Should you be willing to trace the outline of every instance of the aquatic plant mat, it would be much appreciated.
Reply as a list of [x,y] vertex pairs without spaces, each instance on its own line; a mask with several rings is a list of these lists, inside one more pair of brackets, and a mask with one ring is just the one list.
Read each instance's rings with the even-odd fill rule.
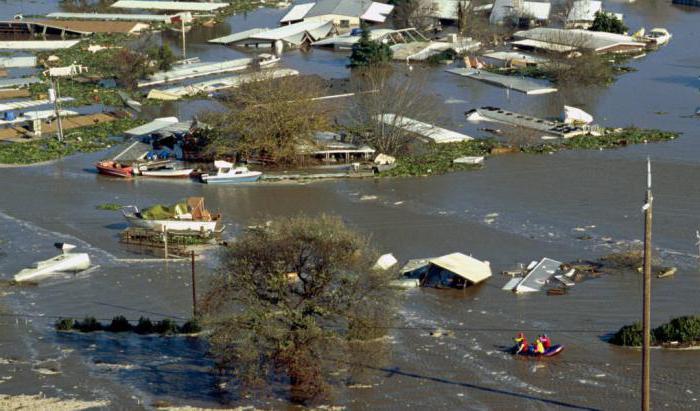
[[34,139],[21,143],[0,143],[0,164],[8,164],[21,165],[54,160],[77,153],[99,151],[110,147],[114,143],[109,138],[119,135],[125,130],[132,128],[143,123],[143,121],[126,118],[122,118],[113,121],[75,129],[65,133],[65,138],[63,142],[59,142],[56,137],[47,137]]
[[422,150],[399,156],[395,167],[379,174],[383,176],[422,176],[440,174],[455,171],[480,168],[476,165],[454,164],[456,158],[464,156],[486,156],[494,154],[516,153],[539,154],[551,153],[563,150],[582,149],[613,149],[635,144],[669,141],[678,137],[680,133],[650,129],[644,129],[633,127],[615,129],[607,129],[601,136],[583,135],[565,139],[559,139],[548,142],[531,145],[511,146],[493,139],[483,139],[444,144],[428,143],[423,146]]

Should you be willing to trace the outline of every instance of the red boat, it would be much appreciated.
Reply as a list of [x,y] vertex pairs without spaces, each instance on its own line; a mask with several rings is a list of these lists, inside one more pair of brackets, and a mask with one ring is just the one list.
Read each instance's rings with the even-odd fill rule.
[[113,161],[101,161],[96,164],[96,167],[99,173],[112,176],[125,178],[129,178],[133,176],[133,171],[132,167],[127,165],[123,165],[117,162]]

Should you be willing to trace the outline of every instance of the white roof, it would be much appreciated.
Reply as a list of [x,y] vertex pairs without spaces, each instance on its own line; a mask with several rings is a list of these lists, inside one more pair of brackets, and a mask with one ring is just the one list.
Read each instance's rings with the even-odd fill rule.
[[636,42],[633,38],[629,36],[611,33],[574,29],[569,30],[552,28],[539,27],[534,29],[516,32],[513,36],[520,39],[529,39],[570,46],[596,51],[603,51],[609,48],[622,45],[632,46],[642,48],[646,47],[644,43]]
[[169,22],[172,16],[164,15],[138,14],[119,14],[97,13],[81,13],[61,12],[47,13],[47,17],[51,18],[62,19],[96,20],[112,20],[135,21],[142,21],[149,22],[153,21],[160,22]]
[[[55,110],[38,110],[40,111],[25,112],[22,116],[18,116],[13,120],[0,120],[0,125],[4,125],[21,123],[36,120],[42,120],[51,118],[55,117]],[[61,117],[72,116],[80,114],[74,111],[66,110],[60,110]]]
[[527,2],[523,2],[523,7],[522,14],[525,15],[534,17],[537,20],[545,20],[549,19],[551,8],[551,3],[547,2],[529,2],[525,1]]
[[144,1],[120,0],[110,6],[115,8],[134,9],[165,10],[190,11],[213,11],[221,8],[228,7],[228,3],[193,2],[157,1]]
[[179,122],[178,117],[165,117],[161,118],[157,118],[148,123],[142,125],[125,131],[124,134],[132,136],[138,136],[147,135],[157,131],[164,128],[168,126]]
[[312,3],[300,4],[294,6],[284,15],[280,21],[282,23],[293,21],[302,20],[310,10],[314,7],[316,3]]
[[595,14],[602,9],[602,2],[595,0],[576,0],[573,4],[567,16],[567,22],[576,22],[578,21],[583,22],[593,21],[595,18]]
[[492,274],[489,262],[483,262],[472,257],[461,253],[453,253],[441,257],[435,258],[429,260],[430,264],[434,265],[451,272],[458,276],[467,280],[473,283],[479,283],[489,278]]
[[74,46],[80,42],[80,40],[28,40],[24,41],[0,41],[0,50],[49,50],[66,49]]
[[333,25],[333,22],[319,21],[303,21],[298,23],[283,26],[270,30],[259,33],[253,36],[254,38],[272,40],[281,40],[298,35],[308,31],[313,31],[328,25],[329,32]]
[[[37,107],[39,106],[52,104],[52,102],[48,100],[21,100],[19,101],[12,101],[0,103],[0,112],[8,111],[13,110],[24,109],[32,107]],[[61,97],[58,102],[68,102],[76,100],[71,97]]]
[[359,17],[363,20],[375,22],[382,23],[386,21],[388,15],[393,11],[394,7],[393,5],[375,2],[372,2],[367,10]]
[[253,37],[258,34],[270,30],[267,28],[254,28],[247,30],[243,31],[214,39],[208,40],[209,43],[228,44],[233,43]]
[[576,49],[576,47],[557,44],[541,41],[529,39],[520,40],[514,41],[511,44],[516,46],[529,47],[537,49],[560,52],[568,52],[572,51]]
[[214,164],[217,169],[228,168],[233,168],[234,166],[234,164],[223,160],[216,160],[215,159]]
[[377,119],[388,125],[401,128],[407,131],[414,133],[438,143],[445,143],[472,140],[473,138],[467,135],[435,126],[405,117],[398,117],[394,114],[385,114]]
[[20,56],[16,57],[0,57],[0,67],[9,68],[34,67],[37,65],[37,60],[36,56]]
[[484,54],[483,57],[491,58],[499,61],[518,60],[524,61],[528,63],[533,63],[538,64],[545,63],[550,60],[544,57],[531,54],[523,53],[515,51],[498,51]]
[[562,263],[558,261],[547,258],[543,258],[518,284],[514,289],[515,292],[536,292],[541,290],[552,276],[557,273]]

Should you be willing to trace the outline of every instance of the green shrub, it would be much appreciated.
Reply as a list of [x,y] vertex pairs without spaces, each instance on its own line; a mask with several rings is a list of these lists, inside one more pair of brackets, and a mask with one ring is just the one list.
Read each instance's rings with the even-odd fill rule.
[[184,334],[192,334],[200,332],[202,329],[201,325],[199,324],[198,320],[194,319],[190,319],[181,326],[179,327],[178,332]]
[[153,324],[149,318],[141,317],[140,317],[138,322],[134,329],[135,332],[139,334],[150,334],[155,332]]
[[73,329],[75,325],[75,321],[71,318],[59,318],[55,323],[55,329],[59,331],[68,331]]
[[700,316],[684,316],[673,319],[669,322],[662,325],[653,330],[653,334],[656,339],[661,342],[668,342],[677,341],[683,343],[688,343],[700,341]]
[[132,331],[133,327],[129,322],[124,316],[117,316],[112,319],[111,324],[107,327],[107,331],[114,332],[127,332]]
[[102,330],[103,328],[102,324],[93,317],[85,317],[83,321],[76,321],[74,328],[82,332],[90,332]]
[[95,207],[99,210],[116,211],[121,210],[122,206],[122,205],[114,203],[106,203],[98,205]]
[[614,335],[610,341],[613,344],[624,346],[631,346],[635,347],[642,346],[643,342],[642,334],[642,326],[641,322],[636,322],[633,324],[624,326]]
[[155,323],[154,328],[154,332],[165,335],[175,334],[178,332],[178,328],[177,324],[173,321],[169,319],[164,319]]

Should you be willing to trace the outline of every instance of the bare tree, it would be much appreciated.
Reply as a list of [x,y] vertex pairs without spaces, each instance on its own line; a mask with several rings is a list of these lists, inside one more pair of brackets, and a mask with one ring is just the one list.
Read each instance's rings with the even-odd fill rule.
[[388,154],[400,154],[406,151],[410,142],[414,137],[410,132],[401,127],[396,127],[406,118],[422,120],[432,123],[439,113],[437,101],[425,93],[427,80],[426,73],[421,69],[403,72],[379,67],[374,67],[359,71],[353,79],[357,92],[355,100],[347,114],[348,118],[345,124],[348,131],[359,138],[362,142],[371,146],[380,152]]

